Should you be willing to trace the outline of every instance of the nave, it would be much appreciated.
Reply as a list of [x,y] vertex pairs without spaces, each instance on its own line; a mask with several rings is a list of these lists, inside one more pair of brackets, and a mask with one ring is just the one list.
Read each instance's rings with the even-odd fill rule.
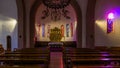
[[97,47],[93,49],[87,48],[64,48],[62,51],[58,50],[54,51],[48,48],[29,48],[19,49],[12,52],[7,52],[7,51],[3,54],[0,55],[0,68],[120,68],[120,56],[119,51],[120,53],[120,48],[113,47],[109,48],[101,47]]

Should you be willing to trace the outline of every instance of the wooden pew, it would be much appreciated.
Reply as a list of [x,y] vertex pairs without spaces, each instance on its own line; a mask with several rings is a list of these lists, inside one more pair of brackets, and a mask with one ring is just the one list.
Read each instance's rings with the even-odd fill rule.
[[15,64],[20,65],[24,65],[39,64],[46,64],[44,65],[48,66],[50,59],[50,54],[49,50],[45,49],[41,49],[31,48],[30,49],[28,48],[26,49],[19,50],[12,52],[7,52],[3,55],[0,56],[0,62],[2,62],[9,65],[9,64],[12,65],[10,64],[15,65],[13,64],[17,65]]
[[73,68],[120,68],[120,66],[111,66],[113,65],[107,66],[85,66],[87,65],[82,66],[78,65],[79,66],[73,66]]
[[68,57],[63,59],[66,60],[65,63],[65,64],[69,65],[67,64],[74,65],[108,65],[112,63],[120,63],[120,57],[118,58],[108,58],[110,57],[105,58],[101,56],[81,56],[83,57],[79,56],[80,57],[76,56],[78,57],[72,56],[66,56]]
[[48,68],[46,66],[40,65],[23,65],[19,66],[19,65],[10,66],[6,65],[2,65],[4,66],[0,66],[0,68]]
[[26,54],[22,53],[24,54],[20,53],[15,54],[17,53],[10,53],[8,54],[4,54],[0,56],[2,59],[2,57],[6,57],[7,59],[7,57],[12,58],[18,57],[19,58],[23,58],[21,57],[28,58],[35,58],[33,57],[38,58],[36,57],[41,58],[45,58],[45,57],[49,59],[49,54],[38,54],[34,53],[36,54],[31,53],[33,54],[28,53],[30,54]]
[[103,46],[96,46],[93,48],[101,51],[105,51],[109,49],[109,47]]
[[77,58],[73,58],[69,60],[71,61],[73,65],[104,65],[102,66],[110,65],[112,63],[116,63],[117,66],[119,62],[120,64],[120,59],[118,58],[79,58],[75,59]]
[[106,52],[119,54],[120,50],[120,47],[110,47],[100,46],[96,46],[98,47],[93,48],[98,50],[101,51],[105,51]]
[[73,49],[68,49],[65,51],[64,52],[64,56],[63,54],[64,60],[67,60],[65,61],[64,61],[67,66],[72,65],[108,65],[112,63],[120,63],[120,55],[119,54],[115,54],[107,52],[101,52],[98,50],[94,50],[96,51],[87,48],[85,49],[86,48],[83,49],[79,48],[81,49],[77,48],[75,49],[71,50]]
[[0,58],[0,62],[6,62],[4,63],[14,64],[12,63],[20,65],[19,64],[21,65],[22,63],[22,65],[27,64],[45,64],[49,61],[48,60],[36,58],[32,59],[34,58],[2,58],[1,60]]
[[108,52],[103,51],[96,49],[83,48],[67,48],[63,50],[63,53],[88,53],[86,54],[91,53],[101,53],[108,54]]
[[[48,53],[50,52],[49,48],[25,48],[23,49],[19,49],[13,52],[16,53],[45,53],[43,54]],[[8,51],[8,53],[9,53],[9,52]]]
[[96,54],[98,53],[93,53],[92,55],[92,53],[90,54],[88,53],[89,54],[85,53],[80,54],[82,53],[74,54],[73,53],[71,54],[67,53],[69,54],[65,54],[64,57],[66,56],[67,57],[74,57],[78,58],[76,57],[83,58],[88,58],[86,57],[91,58],[96,58],[94,57],[101,58],[120,58],[120,54],[101,54],[103,53],[99,54],[101,53]]
[[50,51],[48,49],[36,48],[24,48],[26,49],[22,49],[17,51],[11,52],[7,52],[3,55],[0,57],[4,56],[2,57],[13,57],[11,58],[16,57],[29,57],[27,58],[32,57],[48,57],[48,59],[50,55]]
[[109,49],[113,51],[120,51],[120,47],[110,47]]

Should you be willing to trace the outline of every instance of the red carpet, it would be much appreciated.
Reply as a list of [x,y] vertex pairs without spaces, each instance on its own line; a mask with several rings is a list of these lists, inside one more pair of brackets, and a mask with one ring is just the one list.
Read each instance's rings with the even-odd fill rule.
[[50,63],[49,68],[63,68],[63,61],[62,54],[63,56],[62,52],[51,52],[50,55]]

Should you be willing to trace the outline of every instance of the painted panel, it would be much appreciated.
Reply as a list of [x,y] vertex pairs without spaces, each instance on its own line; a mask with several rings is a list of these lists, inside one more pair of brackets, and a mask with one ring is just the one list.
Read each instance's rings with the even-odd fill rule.
[[69,24],[66,24],[66,37],[69,37],[69,31],[70,27]]
[[64,25],[61,25],[61,34],[63,38],[64,36]]
[[42,24],[42,37],[45,37],[45,24]]

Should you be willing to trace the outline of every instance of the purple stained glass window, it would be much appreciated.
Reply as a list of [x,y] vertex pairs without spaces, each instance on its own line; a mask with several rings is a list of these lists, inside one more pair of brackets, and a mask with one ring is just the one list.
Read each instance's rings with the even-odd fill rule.
[[42,24],[42,37],[45,37],[45,24]]

